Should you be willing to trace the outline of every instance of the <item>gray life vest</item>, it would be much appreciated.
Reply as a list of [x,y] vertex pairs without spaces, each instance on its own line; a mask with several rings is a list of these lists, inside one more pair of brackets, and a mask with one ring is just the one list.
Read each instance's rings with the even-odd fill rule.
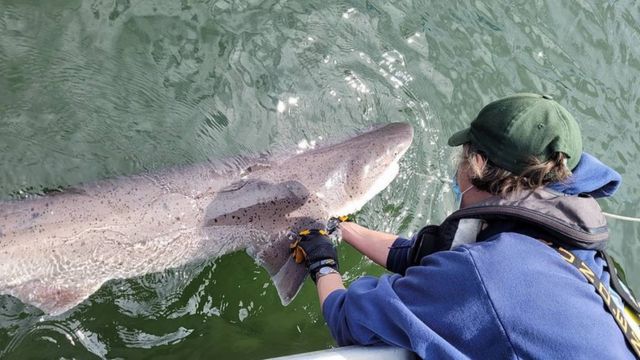
[[514,194],[507,198],[493,196],[480,203],[456,211],[449,216],[439,225],[430,225],[420,230],[416,238],[428,237],[427,242],[417,241],[412,252],[413,263],[417,264],[422,257],[437,251],[448,250],[462,244],[475,242],[478,234],[487,223],[498,221],[518,222],[532,227],[549,234],[553,241],[567,247],[594,250],[604,250],[609,237],[608,228],[605,217],[595,199],[587,195],[569,196],[544,188],[538,190]]

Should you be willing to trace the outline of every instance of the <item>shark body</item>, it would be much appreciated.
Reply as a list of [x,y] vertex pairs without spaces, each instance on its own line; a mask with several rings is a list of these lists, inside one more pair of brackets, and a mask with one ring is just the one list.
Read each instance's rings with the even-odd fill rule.
[[392,123],[335,143],[291,155],[261,159],[240,170],[223,169],[215,162],[173,168],[157,172],[90,183],[58,193],[24,200],[0,202],[0,294],[9,294],[50,314],[60,314],[74,307],[100,288],[109,279],[134,277],[220,256],[245,248],[270,274],[284,306],[293,299],[303,283],[306,273],[304,267],[294,262],[289,253],[287,230],[322,226],[329,217],[355,212],[391,182],[398,173],[398,162],[411,143],[414,132],[408,123]]

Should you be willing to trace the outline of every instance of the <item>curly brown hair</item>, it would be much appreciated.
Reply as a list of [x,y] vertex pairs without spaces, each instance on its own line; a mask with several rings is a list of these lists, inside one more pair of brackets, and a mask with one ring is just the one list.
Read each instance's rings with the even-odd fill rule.
[[[462,151],[459,161],[459,166],[468,171],[472,185],[480,190],[504,197],[511,193],[527,190],[533,190],[551,183],[567,180],[571,174],[571,170],[566,167],[566,154],[559,152],[553,154],[549,160],[543,162],[533,156],[530,159],[527,168],[520,174],[515,174],[499,167],[488,159],[487,156],[477,149],[472,144],[468,143],[463,145]],[[479,154],[484,160],[484,165],[476,160]]]

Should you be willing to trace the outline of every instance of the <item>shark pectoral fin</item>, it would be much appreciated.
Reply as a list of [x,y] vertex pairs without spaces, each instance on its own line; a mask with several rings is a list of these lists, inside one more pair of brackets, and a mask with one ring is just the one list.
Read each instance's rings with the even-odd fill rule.
[[247,248],[247,253],[255,259],[260,265],[264,267],[270,276],[283,305],[288,305],[296,296],[303,284],[307,274],[307,272],[303,264],[296,264],[290,253],[289,242],[287,236],[283,236],[271,242],[271,245],[265,248],[259,248],[251,247]]
[[56,281],[49,282],[45,280],[35,280],[12,287],[6,293],[15,297],[27,304],[34,306],[51,315],[59,315],[71,309],[79,304],[100,288],[102,281],[88,286],[83,286],[75,284],[56,284]]
[[205,223],[207,226],[240,225],[259,222],[271,224],[305,204],[309,196],[308,190],[300,183],[296,181],[289,181],[273,183],[255,179],[250,179],[235,183],[220,191],[212,202],[207,206]]

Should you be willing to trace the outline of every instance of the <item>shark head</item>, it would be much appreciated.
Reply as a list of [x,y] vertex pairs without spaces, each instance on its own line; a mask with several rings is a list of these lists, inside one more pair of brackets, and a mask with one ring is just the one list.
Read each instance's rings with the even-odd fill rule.
[[288,230],[323,227],[331,216],[347,215],[358,210],[393,181],[399,171],[398,162],[412,143],[413,129],[408,123],[390,123],[356,135],[339,142],[328,143],[273,163],[218,192],[207,208],[205,230],[211,234],[210,238],[217,239],[224,238],[223,232],[239,234],[234,248],[246,247],[248,253],[269,272],[284,306],[292,301],[302,284],[307,273],[303,265],[294,263],[290,253]]
[[359,210],[362,206],[390,184],[399,172],[399,161],[411,144],[413,137],[413,128],[407,123],[393,123],[382,125],[338,143],[309,151],[290,159],[291,163],[297,165],[306,164],[304,169],[297,169],[297,180],[304,185],[312,199],[320,205],[329,216],[345,215]]

